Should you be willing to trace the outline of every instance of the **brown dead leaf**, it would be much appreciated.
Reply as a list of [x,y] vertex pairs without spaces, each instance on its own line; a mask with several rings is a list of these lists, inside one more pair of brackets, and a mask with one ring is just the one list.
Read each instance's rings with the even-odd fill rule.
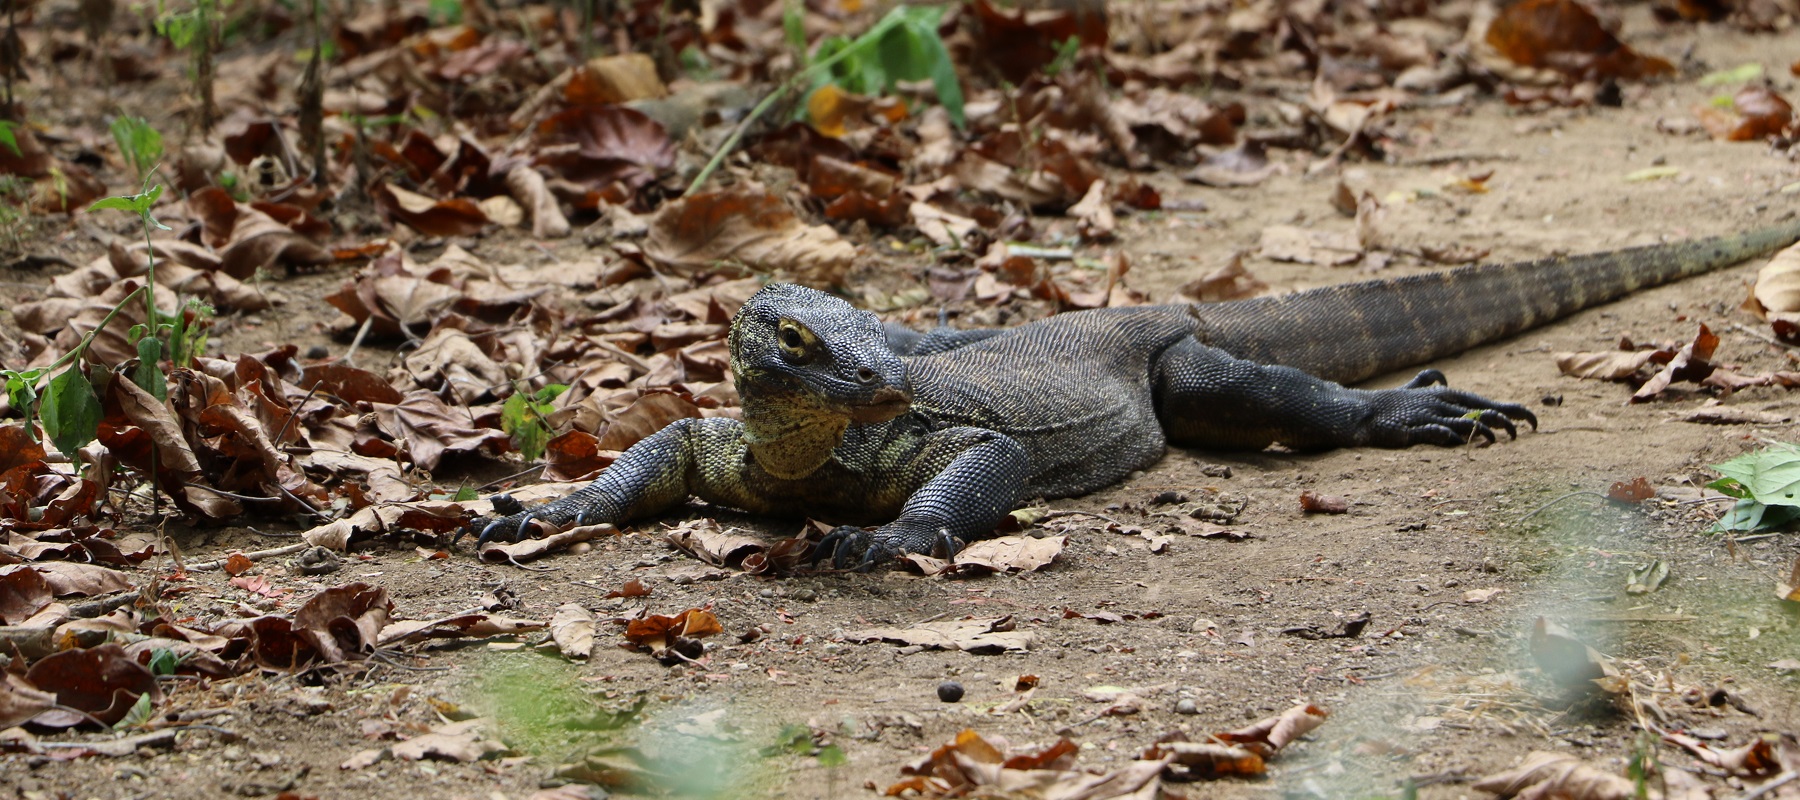
[[1572,633],[1540,616],[1535,620],[1529,642],[1530,652],[1542,670],[1557,683],[1566,688],[1593,688],[1603,679],[1619,675],[1610,659],[1574,637]]
[[1068,536],[1049,536],[1041,538],[1026,536],[1004,536],[973,542],[956,554],[952,564],[958,568],[971,568],[990,572],[1033,571],[1049,565],[1061,552],[1066,545]]
[[0,731],[21,725],[51,708],[57,701],[56,693],[40,690],[21,677],[8,672],[0,673]]
[[1640,55],[1607,30],[1590,10],[1575,0],[1524,0],[1505,6],[1491,23],[1484,40],[1514,64],[1552,70],[1571,79],[1596,80],[1611,78],[1640,79],[1674,74],[1674,67],[1667,60]]
[[1733,141],[1760,141],[1770,137],[1782,136],[1788,132],[1794,120],[1793,107],[1769,86],[1762,84],[1750,84],[1739,90],[1733,97],[1733,106],[1738,116],[1737,122],[1723,138]]
[[1720,340],[1706,325],[1701,324],[1695,338],[1677,352],[1664,369],[1645,382],[1631,397],[1630,402],[1635,403],[1653,400],[1676,381],[1701,382],[1716,370],[1710,360]]
[[649,596],[652,592],[651,588],[638,579],[634,578],[628,580],[618,589],[606,594],[605,598],[632,598]]
[[[535,130],[539,145],[536,163],[565,179],[596,191],[617,185],[629,192],[650,183],[674,164],[675,150],[664,126],[641,112],[618,105],[582,105],[554,114],[538,124]],[[577,203],[591,209],[594,203]]]
[[24,678],[31,686],[56,694],[57,704],[85,712],[88,716],[57,710],[44,711],[33,719],[34,724],[56,728],[73,727],[87,722],[89,716],[109,725],[124,719],[141,695],[149,694],[153,701],[160,699],[162,694],[153,675],[125,652],[121,645],[114,643],[89,648],[64,650],[38,661],[26,671]]
[[1627,481],[1620,481],[1613,483],[1606,495],[1608,499],[1627,504],[1638,504],[1655,496],[1655,491],[1650,485],[1647,478],[1640,476]]
[[763,539],[732,532],[737,529],[722,529],[717,522],[709,518],[701,518],[684,522],[667,532],[665,536],[670,543],[709,564],[717,566],[734,566],[741,563],[744,558],[755,553],[765,552],[769,546]]
[[596,622],[594,614],[578,603],[565,603],[557,608],[550,621],[550,632],[552,639],[565,657],[574,660],[585,660],[591,655],[594,647]]
[[611,523],[576,527],[566,530],[513,543],[490,542],[481,548],[479,556],[482,560],[492,563],[518,563],[532,560],[569,547],[578,543],[616,534],[617,530]]
[[91,564],[58,561],[33,564],[32,568],[42,574],[49,589],[57,597],[72,595],[92,597],[132,589],[133,585],[126,573]]
[[55,596],[43,574],[26,565],[0,566],[0,622],[9,625],[18,625],[31,618],[53,602]]
[[1633,800],[1638,797],[1634,783],[1623,777],[1602,770],[1568,754],[1537,751],[1527,755],[1523,763],[1513,769],[1483,778],[1473,784],[1473,788],[1507,797],[1536,798],[1568,798],[1572,800]]
[[1672,352],[1659,350],[1635,350],[1631,351],[1591,352],[1568,352],[1555,354],[1555,362],[1563,374],[1583,379],[1630,381],[1641,377],[1639,372],[1643,367],[1652,363],[1665,363],[1674,356]]
[[1182,296],[1201,303],[1220,302],[1253,297],[1268,289],[1268,285],[1252,275],[1244,265],[1244,253],[1240,251],[1234,253],[1226,263],[1203,276],[1182,286],[1178,291]]
[[860,643],[882,641],[942,650],[960,650],[976,654],[994,654],[1004,652],[1021,652],[1029,650],[1035,639],[1030,632],[1016,630],[1012,616],[995,618],[978,618],[936,621],[905,628],[884,627],[852,631],[845,635],[845,640]]
[[1076,219],[1079,233],[1082,239],[1089,242],[1109,241],[1116,235],[1117,221],[1108,198],[1107,184],[1106,180],[1097,180],[1091,184],[1083,198],[1068,209],[1067,214]]
[[475,201],[464,198],[437,200],[385,183],[377,183],[369,192],[379,210],[392,222],[406,225],[427,236],[471,236],[478,233],[488,224],[488,220]]
[[704,655],[705,649],[698,639],[724,631],[716,618],[708,609],[692,608],[673,616],[647,614],[628,623],[624,635],[628,642],[653,655],[665,665],[697,660]]
[[1272,260],[1328,266],[1341,266],[1353,263],[1362,257],[1363,251],[1354,233],[1303,229],[1295,226],[1277,225],[1263,229],[1259,246],[1262,255]]
[[491,757],[508,749],[504,744],[485,738],[480,732],[483,722],[480,718],[447,723],[435,727],[432,731],[395,744],[390,749],[395,758],[410,761],[430,759],[469,763]]
[[1243,728],[1228,732],[1214,734],[1214,738],[1242,746],[1257,752],[1266,758],[1301,736],[1319,727],[1330,714],[1326,710],[1316,705],[1302,704],[1293,707],[1277,715],[1265,718]]
[[599,450],[622,451],[680,419],[701,417],[700,408],[691,401],[677,394],[661,391],[645,393],[625,409],[614,414],[605,429],[599,433],[596,445]]
[[1791,323],[1800,324],[1800,244],[1779,251],[1759,272],[1751,294],[1744,304],[1745,309],[1768,321],[1786,320]]
[[721,272],[734,275],[747,271],[785,273],[802,283],[820,287],[841,284],[855,257],[856,249],[827,226],[806,226],[782,200],[767,194],[738,189],[686,196],[665,205],[654,218],[642,251],[656,262],[686,273]]
[[1348,499],[1340,496],[1318,494],[1306,489],[1301,493],[1299,500],[1302,511],[1309,514],[1319,513],[1328,514],[1340,514],[1347,513],[1350,504]]
[[1138,759],[1116,769],[1099,773],[1077,769],[1076,760],[1081,748],[1066,737],[1042,750],[1009,755],[1008,743],[1001,738],[990,742],[969,728],[959,733],[952,742],[901,768],[902,775],[911,776],[886,788],[886,796],[915,796],[925,798],[995,797],[1044,797],[1062,800],[1146,800],[1162,796],[1159,776],[1165,761],[1156,759]]
[[1234,148],[1208,155],[1192,170],[1181,177],[1188,182],[1217,187],[1240,187],[1257,185],[1284,171],[1282,166],[1269,160],[1264,145],[1253,140],[1247,140]]
[[992,67],[1013,84],[1023,83],[1055,59],[1063,43],[1073,37],[1085,48],[1105,49],[1108,39],[1106,14],[1095,7],[1072,4],[1063,11],[1040,6],[1033,9],[1003,9],[986,0],[976,0],[971,7],[975,26],[975,56]]

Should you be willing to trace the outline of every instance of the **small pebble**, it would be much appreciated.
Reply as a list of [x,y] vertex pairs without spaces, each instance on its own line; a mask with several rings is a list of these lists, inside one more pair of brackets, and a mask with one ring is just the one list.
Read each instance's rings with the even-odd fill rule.
[[322,345],[315,345],[308,348],[303,356],[307,360],[321,360],[329,357],[330,353],[329,349]]
[[957,703],[964,697],[964,688],[958,681],[944,681],[937,686],[937,694],[940,701],[947,703]]
[[1199,713],[1196,703],[1190,698],[1182,698],[1176,703],[1175,710],[1177,714],[1192,715]]

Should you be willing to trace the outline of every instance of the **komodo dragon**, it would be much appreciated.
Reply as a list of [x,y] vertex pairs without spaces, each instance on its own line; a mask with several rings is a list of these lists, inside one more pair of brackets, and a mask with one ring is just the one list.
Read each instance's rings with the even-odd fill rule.
[[902,552],[946,552],[985,535],[1024,498],[1080,495],[1110,485],[1159,459],[1168,443],[1210,449],[1260,449],[1275,443],[1303,452],[1350,446],[1460,445],[1536,419],[1526,408],[1450,389],[1439,371],[1427,369],[1400,388],[1366,391],[1342,385],[1472,348],[1647,287],[1744,261],[1800,240],[1800,219],[1744,234],[1509,264],[1482,265],[1226,303],[1108,308],[1062,314],[1010,329],[920,333],[885,329],[876,316],[824,292],[791,285],[769,284],[748,300],[732,321],[728,344],[743,418],[680,419],[634,445],[592,483],[557,501],[477,524],[480,541],[526,537],[535,518],[559,525],[626,522],[663,512],[691,496],[754,513],[813,517],[874,527],[839,526],[821,541],[818,553],[862,570]]

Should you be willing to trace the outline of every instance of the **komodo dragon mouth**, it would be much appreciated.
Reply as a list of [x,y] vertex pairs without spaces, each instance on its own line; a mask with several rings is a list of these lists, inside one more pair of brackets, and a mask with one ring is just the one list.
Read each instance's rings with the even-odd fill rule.
[[911,394],[897,387],[887,386],[875,391],[869,401],[850,406],[849,411],[852,421],[859,424],[879,423],[891,420],[906,412],[911,407],[912,399]]

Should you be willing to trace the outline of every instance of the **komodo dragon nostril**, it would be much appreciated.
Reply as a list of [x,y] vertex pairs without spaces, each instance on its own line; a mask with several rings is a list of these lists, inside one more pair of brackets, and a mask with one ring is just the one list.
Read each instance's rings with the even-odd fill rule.
[[864,384],[871,384],[877,381],[878,376],[874,371],[866,367],[858,368],[857,375],[857,379]]

